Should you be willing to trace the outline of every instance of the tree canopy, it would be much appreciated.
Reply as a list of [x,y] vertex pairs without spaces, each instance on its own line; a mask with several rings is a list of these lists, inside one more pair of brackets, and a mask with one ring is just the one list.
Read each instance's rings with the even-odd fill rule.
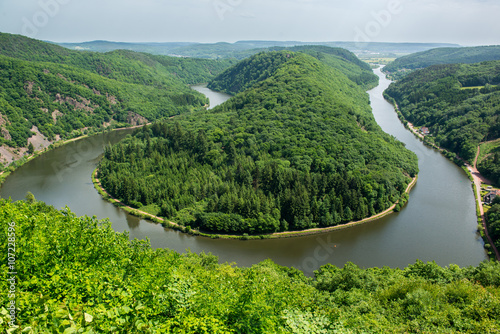
[[[274,47],[261,52],[238,63],[230,70],[224,72],[217,77],[209,84],[209,88],[231,94],[235,94],[244,90],[250,87],[256,82],[263,80],[274,74],[275,70],[286,60],[288,54],[284,51],[298,52],[308,54],[330,67],[337,69],[345,75],[351,80],[365,89],[369,89],[375,87],[378,83],[378,78],[372,71],[369,65],[358,58],[351,52],[344,49],[321,46],[309,46],[298,46],[289,48],[279,47]],[[277,57],[274,51],[281,51],[281,56]]]

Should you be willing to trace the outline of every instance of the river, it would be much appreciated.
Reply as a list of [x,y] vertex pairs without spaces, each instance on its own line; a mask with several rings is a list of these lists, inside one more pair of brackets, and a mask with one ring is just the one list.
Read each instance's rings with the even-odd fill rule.
[[[308,275],[325,263],[341,266],[350,261],[362,267],[404,267],[419,259],[423,261],[435,261],[443,267],[453,263],[463,266],[476,265],[487,258],[482,241],[476,231],[475,203],[470,181],[462,170],[437,152],[425,146],[400,124],[392,106],[383,99],[382,93],[390,83],[378,69],[374,71],[380,78],[380,85],[369,92],[375,118],[383,129],[403,142],[419,156],[420,173],[417,185],[411,193],[409,203],[402,211],[364,225],[320,235],[285,239],[241,241],[237,240],[214,240],[180,233],[132,216],[103,200],[94,188],[91,179],[91,174],[100,159],[105,145],[116,143],[128,134],[130,130],[112,132],[80,140],[50,151],[19,168],[8,177],[0,190],[0,197],[16,200],[23,199],[29,190],[39,199],[59,209],[67,206],[77,215],[95,216],[100,219],[109,218],[114,229],[119,232],[129,231],[130,238],[149,239],[154,248],[168,248],[181,252],[189,251],[211,253],[218,256],[221,262],[235,263],[240,266],[249,266],[270,258],[278,264],[300,268]],[[196,87],[210,98],[212,107],[230,97],[200,87]]]

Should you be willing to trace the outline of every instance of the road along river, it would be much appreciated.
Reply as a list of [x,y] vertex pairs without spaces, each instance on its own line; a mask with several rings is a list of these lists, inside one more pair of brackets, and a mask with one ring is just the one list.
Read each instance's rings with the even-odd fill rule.
[[[149,239],[153,247],[169,248],[181,252],[210,252],[218,256],[221,262],[234,262],[241,266],[250,266],[268,258],[279,264],[299,268],[310,274],[324,264],[329,263],[341,266],[350,261],[362,267],[404,267],[419,259],[423,261],[434,261],[444,266],[454,263],[461,266],[476,265],[486,258],[482,241],[476,232],[475,201],[470,181],[462,170],[435,151],[426,147],[400,124],[392,106],[382,98],[382,93],[390,83],[377,69],[376,74],[380,76],[380,85],[369,92],[375,118],[382,128],[406,144],[409,149],[417,153],[420,161],[420,173],[417,185],[411,193],[408,205],[399,213],[395,213],[373,222],[343,230],[317,235],[285,239],[243,241],[235,240],[217,240],[193,236],[170,230],[130,215],[103,200],[92,185],[91,176],[102,154],[104,146],[117,142],[133,131],[127,130],[98,135],[71,143],[49,152],[31,161],[14,172],[8,177],[0,190],[0,197],[16,200],[23,199],[29,190],[39,199],[59,209],[67,206],[78,215],[95,216],[100,219],[109,218],[117,232],[129,231],[130,238]],[[229,97],[198,86],[193,88],[207,94],[213,105],[224,102]]]

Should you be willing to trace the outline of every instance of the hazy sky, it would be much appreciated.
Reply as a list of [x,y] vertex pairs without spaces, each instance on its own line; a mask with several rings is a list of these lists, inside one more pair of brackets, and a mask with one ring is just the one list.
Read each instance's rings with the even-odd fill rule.
[[134,42],[169,42],[178,41],[201,42],[234,42],[239,40],[322,41],[430,42],[443,42],[473,45],[500,44],[500,0],[292,0],[67,0],[0,0],[0,31],[25,35],[34,38],[59,42],[78,42],[94,40],[104,40]]

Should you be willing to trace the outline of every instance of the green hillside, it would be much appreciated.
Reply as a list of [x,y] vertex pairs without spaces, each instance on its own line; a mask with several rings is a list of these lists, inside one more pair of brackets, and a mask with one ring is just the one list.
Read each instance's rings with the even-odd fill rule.
[[104,187],[114,196],[135,207],[156,206],[159,214],[181,224],[212,233],[253,234],[331,226],[367,217],[386,210],[399,199],[406,200],[404,193],[409,182],[418,172],[417,157],[392,137],[384,133],[376,123],[370,109],[368,95],[358,86],[340,72],[303,53],[281,51],[258,54],[230,69],[213,82],[236,92],[243,91],[222,105],[205,113],[187,114],[170,121],[156,124],[141,130],[134,136],[106,150],[105,155],[99,166],[99,176]]
[[444,48],[437,48],[426,51],[416,53],[401,57],[384,67],[383,71],[396,79],[401,77],[415,70],[428,67],[433,65],[465,63],[468,64],[486,61],[500,60],[500,46],[482,46],[478,47]]
[[[326,264],[310,279],[297,270],[280,266],[268,260],[246,269],[227,264],[218,264],[218,258],[209,254],[181,254],[165,249],[152,249],[145,241],[129,240],[128,235],[114,232],[109,222],[76,216],[68,210],[58,211],[30,198],[31,204],[23,201],[12,203],[0,199],[0,238],[16,245],[15,254],[6,250],[0,253],[0,287],[5,293],[0,294],[0,331],[5,332],[10,329],[11,300],[16,302],[14,324],[20,327],[14,332],[39,333],[303,333],[495,333],[500,330],[500,267],[498,263],[482,263],[478,267],[460,268],[454,264],[444,269],[433,263],[418,262],[403,269],[378,268],[362,269],[349,262],[342,269]],[[15,293],[10,289],[13,275],[15,279]]]
[[283,53],[272,53],[262,52],[257,55],[244,60],[238,63],[228,70],[223,72],[208,84],[208,88],[234,95],[243,91],[251,87],[257,83],[266,79],[274,75],[278,69],[282,65],[290,58],[291,54]]
[[281,58],[276,57],[276,53],[265,54],[270,51],[287,51],[304,53],[314,57],[326,65],[338,70],[354,82],[365,89],[369,89],[375,87],[378,83],[378,78],[372,71],[369,65],[358,58],[352,53],[344,49],[321,46],[300,46],[291,48],[277,47],[271,48],[262,52],[257,55],[244,60],[233,66],[231,70],[225,71],[213,80],[208,87],[217,91],[222,91],[231,94],[235,94],[242,91],[251,86],[256,82],[263,80],[274,74],[274,71],[286,60],[287,54],[283,52]]
[[218,61],[203,59],[189,59],[151,55],[120,50],[105,54],[73,51],[51,44],[20,36],[0,33],[0,146],[9,147],[13,159],[20,156],[13,149],[27,146],[29,138],[36,134],[51,142],[59,138],[70,138],[79,134],[104,128],[114,124],[133,124],[144,123],[179,114],[196,110],[202,110],[207,101],[203,95],[189,88],[190,84],[207,82],[232,64],[232,61]]
[[1,143],[13,147],[25,147],[33,126],[37,127],[40,132],[50,140],[54,140],[57,135],[66,138],[72,135],[74,131],[89,128],[101,128],[112,121],[130,123],[132,118],[140,119],[145,122],[193,110],[193,108],[200,108],[207,102],[204,97],[192,93],[182,84],[177,84],[173,92],[148,86],[126,83],[109,79],[77,68],[48,63],[28,62],[6,57],[0,55],[0,109],[3,121]]
[[351,80],[362,87],[366,90],[376,87],[378,84],[378,77],[373,72],[369,64],[362,61],[353,53],[345,49],[336,47],[318,46],[311,45],[309,46],[298,46],[291,48],[286,48],[282,47],[276,48],[271,48],[271,50],[288,50],[296,52],[302,52],[311,55],[325,64],[338,70],[348,77]]
[[154,56],[150,54],[123,50],[117,50],[107,53],[72,51],[54,44],[47,43],[17,35],[0,33],[0,54],[6,56],[28,61],[47,62],[68,65],[92,72],[108,78],[130,83],[153,86],[160,88],[168,88],[172,85],[177,85],[181,82],[185,84],[195,84],[207,82],[215,76],[230,66],[235,61],[227,60],[216,60],[170,57],[164,56]]
[[[434,142],[438,145],[458,154],[467,161],[473,163],[479,143],[500,138],[500,60],[474,64],[438,65],[417,71],[390,86],[386,94],[397,102],[404,117],[416,126],[427,126],[433,136],[426,139]],[[497,182],[500,176],[497,172],[486,174]],[[484,163],[491,160],[485,159]]]

